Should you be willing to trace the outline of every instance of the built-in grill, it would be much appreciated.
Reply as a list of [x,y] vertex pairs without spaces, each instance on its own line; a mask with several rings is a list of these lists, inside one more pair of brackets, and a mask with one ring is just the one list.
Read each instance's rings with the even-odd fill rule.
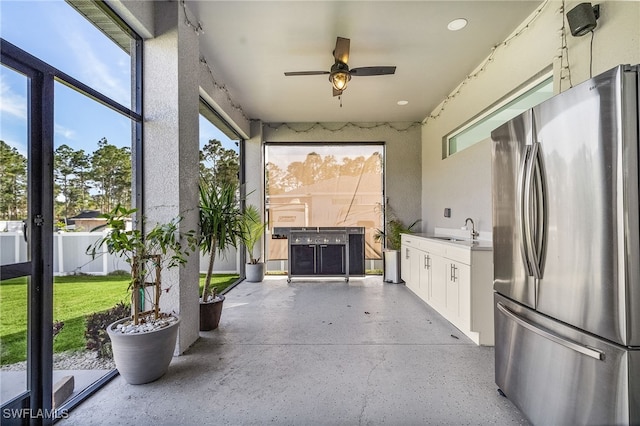
[[[274,228],[274,234],[281,238],[285,236],[288,240],[288,256],[289,260],[288,275],[288,283],[293,276],[309,277],[314,276],[337,276],[344,277],[348,282],[350,274],[359,275],[364,275],[364,227],[305,227],[303,228]],[[355,260],[356,270],[351,264]]]

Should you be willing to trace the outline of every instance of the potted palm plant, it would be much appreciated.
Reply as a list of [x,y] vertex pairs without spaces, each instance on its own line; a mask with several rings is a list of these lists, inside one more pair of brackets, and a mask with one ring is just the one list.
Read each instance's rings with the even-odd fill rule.
[[131,293],[132,315],[108,325],[107,331],[112,343],[112,352],[117,369],[126,381],[131,384],[141,384],[153,381],[165,374],[173,356],[180,319],[177,315],[161,312],[159,306],[162,293],[169,290],[162,286],[161,274],[163,269],[169,269],[185,265],[189,254],[197,248],[194,232],[179,233],[180,218],[175,218],[165,224],[158,223],[149,230],[144,232],[138,229],[128,229],[128,221],[137,210],[118,205],[110,212],[102,215],[106,220],[106,224],[98,228],[108,227],[108,233],[87,248],[87,252],[93,258],[105,252],[121,256],[131,266],[131,279],[128,287]]
[[217,328],[221,315],[224,296],[216,294],[216,289],[211,287],[211,280],[216,254],[223,252],[230,247],[236,247],[240,231],[241,213],[237,196],[237,185],[229,182],[224,182],[217,184],[201,179],[200,188],[200,203],[199,208],[200,230],[200,248],[202,252],[209,255],[207,272],[200,301],[200,331],[207,331]]
[[246,248],[249,257],[249,261],[245,264],[245,279],[249,282],[261,282],[264,278],[264,263],[260,261],[260,257],[255,257],[255,247],[264,234],[266,225],[261,218],[260,213],[256,207],[252,205],[247,205],[243,213],[240,222],[240,232],[239,236],[241,240]]
[[374,237],[375,241],[382,241],[384,244],[383,257],[384,271],[383,280],[386,282],[397,283],[401,283],[400,265],[401,235],[413,233],[413,229],[421,220],[419,219],[406,226],[403,221],[398,218],[392,208],[387,204],[385,208],[384,216],[385,220],[385,225],[384,229],[377,229]]

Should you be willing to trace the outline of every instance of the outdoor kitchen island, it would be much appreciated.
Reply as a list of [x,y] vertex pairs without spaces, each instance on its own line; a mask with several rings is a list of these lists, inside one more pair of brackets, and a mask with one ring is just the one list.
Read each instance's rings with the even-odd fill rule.
[[289,228],[275,227],[272,238],[286,238],[288,242],[288,257],[289,261],[287,282],[290,282],[292,277],[343,277],[347,282],[350,276],[364,276],[364,227],[295,227]]
[[474,240],[452,236],[421,234],[402,234],[402,249],[401,272],[407,288],[428,304],[477,344],[490,346],[494,346],[493,283],[492,241],[487,240]]

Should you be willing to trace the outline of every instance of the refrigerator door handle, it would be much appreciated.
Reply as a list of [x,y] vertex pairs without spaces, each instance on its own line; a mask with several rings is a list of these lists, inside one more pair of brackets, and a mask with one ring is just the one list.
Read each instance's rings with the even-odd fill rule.
[[526,178],[530,165],[530,158],[531,146],[527,145],[523,156],[519,172],[516,198],[517,196],[517,223],[520,233],[520,247],[521,255],[527,276],[533,276],[533,272],[531,267],[531,263],[529,255],[528,242],[529,234],[527,226],[527,203],[524,198],[527,197],[526,186]]
[[535,142],[535,156],[533,157],[535,173],[534,174],[535,180],[533,190],[536,203],[535,202],[534,220],[535,227],[533,236],[536,240],[532,240],[532,247],[535,254],[536,278],[543,279],[544,264],[546,243],[547,217],[547,195],[546,178],[544,169],[542,156],[540,152],[540,142]]
[[527,257],[529,261],[531,274],[534,278],[542,279],[541,257],[543,253],[542,246],[542,238],[544,230],[544,203],[542,179],[542,170],[539,153],[540,142],[534,142],[528,157],[528,166],[525,172],[524,187],[524,222]]
[[605,353],[587,346],[582,345],[573,341],[556,335],[533,324],[527,320],[519,316],[508,308],[502,303],[498,301],[497,306],[498,310],[510,319],[519,325],[545,338],[572,350],[595,359],[603,361],[605,357]]

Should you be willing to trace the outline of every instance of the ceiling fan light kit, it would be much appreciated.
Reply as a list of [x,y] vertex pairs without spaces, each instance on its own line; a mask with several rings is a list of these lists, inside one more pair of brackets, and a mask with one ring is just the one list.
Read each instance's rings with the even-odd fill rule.
[[322,75],[329,74],[329,80],[332,85],[332,90],[333,96],[340,96],[345,89],[352,76],[365,76],[386,75],[395,74],[396,66],[381,66],[361,67],[350,70],[347,64],[349,59],[350,39],[341,37],[337,37],[336,44],[333,54],[335,61],[331,67],[330,71],[308,71],[284,72],[285,76]]
[[332,66],[330,74],[329,80],[332,84],[334,89],[338,91],[345,91],[347,84],[351,78],[347,65],[337,62]]

